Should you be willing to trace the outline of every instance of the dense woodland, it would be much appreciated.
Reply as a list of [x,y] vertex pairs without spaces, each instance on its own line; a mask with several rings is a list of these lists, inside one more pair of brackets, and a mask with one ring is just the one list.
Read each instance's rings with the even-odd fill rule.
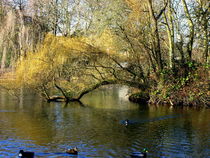
[[59,94],[60,98],[66,101],[79,101],[84,95],[101,86],[111,84],[116,84],[127,85],[130,89],[130,100],[138,102],[144,101],[155,104],[169,104],[175,106],[181,105],[186,106],[209,106],[209,33],[210,4],[208,0],[0,0],[0,7],[0,86],[6,89],[12,94],[17,96],[23,87],[35,90],[49,101],[55,99],[50,96],[55,94]]

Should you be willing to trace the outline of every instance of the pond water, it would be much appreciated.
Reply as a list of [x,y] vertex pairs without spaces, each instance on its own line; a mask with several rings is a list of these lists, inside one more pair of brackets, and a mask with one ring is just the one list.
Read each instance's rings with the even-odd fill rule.
[[[15,157],[20,149],[35,152],[35,157],[42,157],[57,158],[68,157],[91,158],[95,157],[114,158],[129,158],[131,153],[136,151],[140,151],[144,148],[149,149],[148,157],[155,158],[161,157],[166,158],[181,158],[186,157],[205,158],[210,157],[210,109],[195,110],[191,109],[171,108],[163,106],[149,106],[130,103],[127,99],[127,87],[109,87],[97,90],[86,96],[82,99],[83,105],[76,103],[71,103],[66,105],[62,103],[47,103],[35,95],[25,93],[19,102],[11,97],[3,90],[0,91],[0,157],[6,158]],[[72,156],[64,153],[66,149],[76,147],[80,150],[78,156]],[[124,120],[129,119],[130,123],[125,127]]]

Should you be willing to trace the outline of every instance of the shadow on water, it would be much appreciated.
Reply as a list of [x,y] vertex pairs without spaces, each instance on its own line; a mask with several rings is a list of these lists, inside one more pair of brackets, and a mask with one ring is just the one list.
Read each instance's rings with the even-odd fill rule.
[[[158,107],[152,106],[146,106],[130,103],[127,99],[127,89],[124,87],[113,87],[109,88],[104,88],[87,95],[82,101],[86,106],[82,106],[78,103],[70,103],[67,105],[60,103],[46,103],[34,95],[28,94],[21,95],[23,102],[17,102],[9,97],[4,91],[0,91],[0,157],[15,157],[20,149],[27,151],[31,151],[35,152],[36,157],[68,157],[65,152],[67,148],[78,147],[79,151],[78,157],[128,157],[132,152],[139,151],[146,147],[149,151],[148,157],[181,157],[208,157],[210,152],[209,146],[210,140],[210,127],[209,123],[210,117],[210,113],[209,109],[197,111],[192,109],[183,109],[175,108],[173,109],[162,106]],[[131,122],[126,127],[123,123],[126,118]]]

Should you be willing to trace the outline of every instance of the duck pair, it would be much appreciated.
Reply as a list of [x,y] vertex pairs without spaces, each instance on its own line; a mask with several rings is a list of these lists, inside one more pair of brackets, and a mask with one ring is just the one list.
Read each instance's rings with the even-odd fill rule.
[[[34,152],[30,152],[28,151],[24,152],[23,150],[20,150],[18,156],[20,158],[34,158],[34,154],[35,156]],[[76,146],[75,148],[66,150],[66,153],[76,155],[78,154],[78,150]]]
[[[130,155],[131,157],[132,158],[146,158],[147,156],[148,151],[145,147],[142,152],[134,152]],[[78,154],[78,150],[76,146],[75,148],[71,149],[68,149],[66,152],[66,153],[71,154],[77,155]]]

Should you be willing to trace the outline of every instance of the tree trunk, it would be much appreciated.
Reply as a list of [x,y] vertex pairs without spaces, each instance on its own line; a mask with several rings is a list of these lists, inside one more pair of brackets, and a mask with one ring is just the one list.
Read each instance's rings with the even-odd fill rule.
[[106,80],[108,81],[103,81],[99,83],[98,83],[91,87],[87,89],[80,93],[80,94],[77,98],[71,99],[70,98],[70,102],[72,99],[74,101],[75,100],[79,100],[86,94],[104,85],[114,84],[118,83],[114,80],[108,80],[110,81]]
[[169,43],[169,67],[172,68],[174,67],[174,62],[173,64],[174,60],[174,27],[173,20],[172,11],[171,0],[169,0],[168,9],[167,17],[165,14],[165,20],[167,28],[167,31]]
[[203,54],[204,58],[203,56],[205,62],[208,63],[209,61],[208,62],[208,57],[209,55],[208,56],[209,50],[209,34],[210,36],[208,28],[209,28],[209,27],[208,23],[209,25],[208,17],[209,19],[209,14],[208,10],[210,9],[204,7],[203,9],[201,5],[202,14],[203,18],[202,16],[202,21],[201,21],[204,26],[203,25],[204,33],[204,56]]
[[205,35],[204,33],[205,37],[204,42],[204,48],[205,46],[204,51],[204,60],[208,65],[209,61],[209,37],[208,26],[208,22],[207,20],[206,24],[205,28],[206,27],[204,31],[205,31]]
[[185,14],[187,18],[188,22],[189,30],[190,28],[189,40],[187,44],[187,48],[188,60],[191,61],[192,59],[192,53],[194,38],[194,25],[188,9],[187,4],[185,0],[182,0],[183,5]]
[[53,32],[55,36],[57,35],[58,23],[58,0],[55,0],[54,9],[55,9],[54,12],[55,12],[54,15],[54,21]]
[[25,43],[24,38],[25,28],[23,14],[21,10],[18,11],[19,15],[20,22],[20,26],[19,29],[20,27],[19,32],[19,50],[20,60],[21,62],[24,58],[25,56],[25,52],[24,48],[25,50],[24,41]]
[[4,71],[6,63],[6,58],[7,50],[5,45],[3,48],[3,51],[1,63],[1,70]]
[[158,26],[158,18],[161,16],[155,17],[154,9],[153,11],[152,4],[152,0],[147,0],[148,4],[149,12],[152,19],[152,22],[154,25],[152,29],[152,30],[154,37],[154,42],[153,40],[154,45],[154,49],[156,57],[157,65],[158,65],[158,69],[161,71],[163,69],[163,65],[162,60],[161,53],[160,40]]
[[68,10],[69,5],[70,5],[68,0],[66,0],[64,1],[65,5],[64,3],[65,10],[64,11],[65,22],[64,25],[65,29],[64,33],[65,31],[65,36],[69,36],[70,34],[70,29],[71,31],[70,26],[71,20],[70,16],[71,16],[69,11]]

